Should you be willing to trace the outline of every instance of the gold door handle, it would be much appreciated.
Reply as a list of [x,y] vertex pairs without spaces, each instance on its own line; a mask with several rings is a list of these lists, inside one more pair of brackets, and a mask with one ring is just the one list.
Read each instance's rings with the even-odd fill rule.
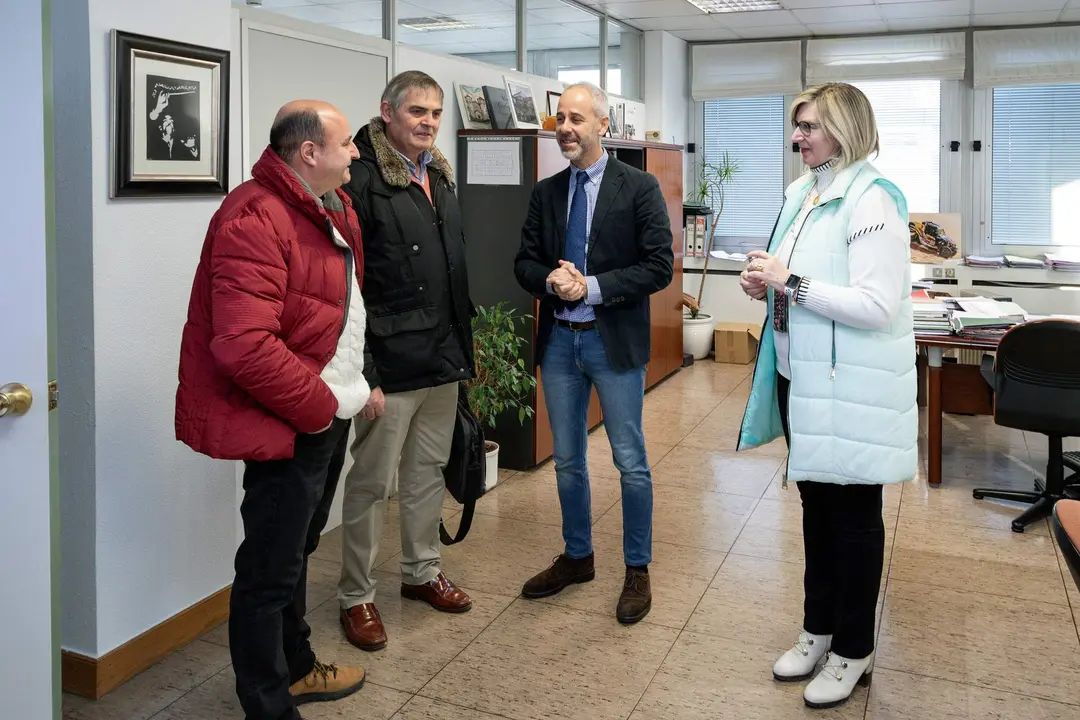
[[20,416],[25,415],[31,408],[33,400],[32,392],[24,385],[16,383],[0,386],[0,418],[7,415]]

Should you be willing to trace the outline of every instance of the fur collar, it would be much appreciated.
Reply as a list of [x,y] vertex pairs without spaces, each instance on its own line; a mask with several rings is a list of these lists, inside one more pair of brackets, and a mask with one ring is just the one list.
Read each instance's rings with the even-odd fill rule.
[[[386,136],[386,129],[384,121],[377,116],[370,121],[369,134],[376,161],[383,179],[388,185],[399,188],[408,188],[412,182],[406,162],[391,144]],[[432,159],[428,167],[436,171],[445,177],[452,188],[454,185],[454,177],[452,168],[446,158],[434,145],[430,150]]]

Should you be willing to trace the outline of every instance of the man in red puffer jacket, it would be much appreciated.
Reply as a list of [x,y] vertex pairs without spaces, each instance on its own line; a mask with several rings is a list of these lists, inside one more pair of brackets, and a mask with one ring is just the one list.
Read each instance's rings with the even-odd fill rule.
[[311,649],[305,616],[307,563],[325,525],[346,454],[351,419],[366,405],[371,390],[362,375],[366,316],[359,284],[364,272],[360,228],[349,198],[339,187],[348,180],[351,161],[358,156],[346,118],[333,106],[317,101],[296,101],[281,108],[270,131],[270,144],[252,170],[253,178],[230,193],[211,221],[196,274],[182,340],[175,420],[177,438],[198,452],[215,458],[245,460],[243,518],[245,538],[237,552],[228,633],[239,698],[248,720],[299,720],[298,704],[347,696],[363,686],[364,670],[319,663]]

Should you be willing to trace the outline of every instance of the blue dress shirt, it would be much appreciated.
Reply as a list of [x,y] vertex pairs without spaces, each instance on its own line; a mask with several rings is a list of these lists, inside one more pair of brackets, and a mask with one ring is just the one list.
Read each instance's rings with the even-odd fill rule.
[[[584,185],[587,202],[586,223],[586,258],[588,253],[588,239],[591,234],[592,221],[600,188],[609,158],[606,149],[597,161],[586,169],[580,169],[572,165],[569,186],[567,208],[567,221],[569,217],[570,209],[579,174],[584,172],[588,178]],[[596,319],[592,306],[602,304],[602,296],[597,279],[588,275],[587,267],[579,267],[578,271],[585,276],[587,287],[587,294],[582,303],[573,309],[564,308],[556,312],[555,316],[560,319],[577,322],[587,322]],[[548,291],[554,294],[554,289],[548,283]]]

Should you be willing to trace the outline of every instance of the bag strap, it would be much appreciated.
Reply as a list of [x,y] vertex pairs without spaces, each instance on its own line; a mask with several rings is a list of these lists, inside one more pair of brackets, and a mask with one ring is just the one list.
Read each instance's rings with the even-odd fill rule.
[[476,499],[471,499],[463,505],[463,510],[460,517],[459,526],[456,536],[451,536],[447,530],[445,524],[441,518],[439,531],[442,544],[447,546],[459,543],[464,540],[470,530],[473,519],[476,503]]

